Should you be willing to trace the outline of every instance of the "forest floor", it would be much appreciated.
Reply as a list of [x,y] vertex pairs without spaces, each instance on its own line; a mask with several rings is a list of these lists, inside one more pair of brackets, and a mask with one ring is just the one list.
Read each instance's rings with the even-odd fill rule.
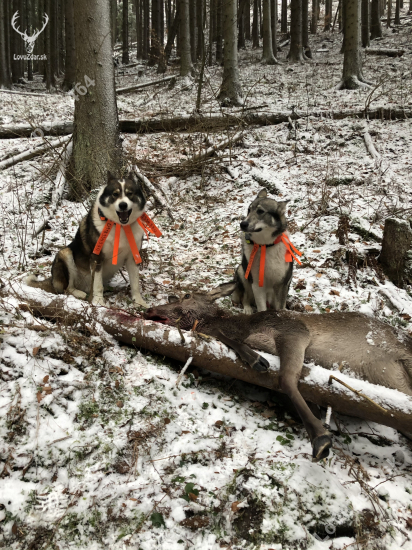
[[[330,458],[314,465],[307,433],[287,399],[267,390],[190,368],[180,388],[175,386],[181,364],[116,343],[109,335],[92,336],[80,328],[68,329],[23,312],[9,287],[31,272],[48,276],[55,252],[71,241],[93,198],[78,204],[65,199],[46,230],[33,240],[32,231],[48,216],[58,156],[50,153],[0,172],[1,353],[0,366],[0,547],[10,549],[80,548],[85,549],[241,549],[412,549],[412,444],[393,429],[349,417],[334,416],[331,426],[335,438]],[[385,279],[376,262],[365,262],[365,254],[379,251],[386,217],[409,219],[412,206],[412,126],[409,120],[371,120],[366,125],[381,158],[378,162],[369,155],[363,139],[364,119],[332,120],[330,112],[380,107],[412,109],[412,19],[403,9],[401,25],[387,30],[371,47],[406,49],[400,58],[363,55],[365,77],[377,86],[360,91],[335,91],[342,73],[341,34],[323,33],[311,38],[315,60],[306,64],[266,66],[259,64],[261,50],[246,49],[240,52],[240,72],[246,108],[260,107],[257,112],[309,113],[292,128],[288,123],[246,128],[242,141],[204,164],[199,172],[184,171],[178,166],[209,143],[236,134],[238,127],[219,132],[175,132],[141,135],[125,134],[123,144],[131,159],[163,190],[175,219],[149,200],[149,212],[164,235],[145,243],[145,262],[141,278],[144,298],[151,305],[163,302],[169,294],[208,289],[231,279],[240,257],[239,223],[259,189],[266,187],[272,197],[287,201],[292,244],[303,252],[303,266],[295,266],[290,296],[293,307],[316,312],[363,311],[412,335],[412,289],[401,290]],[[173,88],[162,85],[118,97],[120,119],[191,114],[195,108],[198,82],[179,79]],[[39,98],[0,93],[0,124],[30,123],[35,127],[47,121],[73,119],[74,97],[57,92]],[[215,99],[223,69],[207,66],[201,106],[202,113],[239,112],[243,109],[222,109]],[[105,295],[111,307],[130,309],[127,275],[118,274]],[[117,86],[157,79],[156,69],[144,66],[143,76],[135,76],[136,68],[117,69]],[[42,140],[20,139],[0,140],[0,159]],[[342,214],[349,217],[348,235],[340,245],[338,223]],[[35,82],[20,86],[27,91],[45,91],[38,75]],[[237,311],[226,298],[221,305]],[[284,63],[288,47],[278,54]],[[323,110],[324,117],[309,115]]]

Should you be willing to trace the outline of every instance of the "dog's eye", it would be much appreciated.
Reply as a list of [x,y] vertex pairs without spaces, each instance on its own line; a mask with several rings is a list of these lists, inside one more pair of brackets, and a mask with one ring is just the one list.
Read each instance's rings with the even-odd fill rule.
[[132,197],[133,193],[131,191],[127,191],[126,194],[127,197]]
[[120,196],[120,192],[118,191],[114,191],[113,193],[113,197],[118,198]]
[[262,209],[258,208],[257,211],[258,214],[261,215],[265,213],[266,212]]
[[184,299],[188,299],[192,296],[189,294],[185,294],[184,297]]

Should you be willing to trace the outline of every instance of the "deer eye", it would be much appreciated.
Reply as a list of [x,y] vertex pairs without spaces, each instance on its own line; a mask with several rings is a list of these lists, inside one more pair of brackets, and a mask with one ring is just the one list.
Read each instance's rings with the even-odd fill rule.
[[184,297],[184,299],[188,299],[192,296],[189,294],[185,294]]

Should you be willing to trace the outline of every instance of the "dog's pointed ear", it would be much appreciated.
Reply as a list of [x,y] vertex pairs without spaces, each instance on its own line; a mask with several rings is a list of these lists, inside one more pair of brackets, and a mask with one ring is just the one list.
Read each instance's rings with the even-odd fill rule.
[[207,293],[207,296],[210,301],[214,301],[218,299],[229,295],[233,293],[237,286],[237,283],[234,281],[228,283],[224,283],[213,289]]
[[287,201],[278,202],[278,208],[280,215],[285,214],[286,209],[287,205],[290,201],[291,200],[285,200]]
[[257,198],[261,199],[263,198],[267,198],[267,191],[264,187],[263,189],[261,189],[257,196]]

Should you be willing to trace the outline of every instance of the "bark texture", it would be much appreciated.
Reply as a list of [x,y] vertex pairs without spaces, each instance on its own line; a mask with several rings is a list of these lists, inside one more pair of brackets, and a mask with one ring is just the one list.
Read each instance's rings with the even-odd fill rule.
[[290,49],[287,57],[290,62],[304,62],[302,36],[302,0],[291,0],[291,26],[290,30],[291,40]]
[[[80,195],[86,191],[101,186],[106,180],[107,171],[117,174],[120,166],[118,120],[111,40],[111,23],[110,4],[105,0],[74,0],[75,16],[76,64],[76,81],[86,87],[80,88],[75,103],[74,126],[74,141],[72,161],[70,165],[70,177],[73,196]],[[87,87],[88,79],[94,82]]]
[[76,72],[76,59],[75,40],[74,17],[74,0],[65,0],[65,53],[65,74],[62,86],[63,90],[67,91],[72,89],[75,84]]
[[180,0],[180,47],[181,57],[180,72],[180,76],[184,77],[190,75],[192,71],[192,60],[191,55],[190,34],[189,9],[189,0]]
[[386,274],[393,283],[399,287],[403,288],[405,284],[410,284],[412,281],[412,230],[409,222],[393,218],[388,218],[385,222],[384,232],[382,244],[382,251],[379,260]]
[[382,37],[382,29],[380,11],[380,0],[371,0],[371,31],[370,38],[371,40]]
[[365,48],[369,47],[370,43],[370,7],[369,0],[361,0],[361,30],[362,46]]
[[363,78],[362,69],[360,43],[361,17],[361,0],[346,0],[344,3],[345,7],[344,14],[344,54],[343,73],[342,80],[337,89],[355,89],[370,84]]
[[[182,331],[186,342],[181,343],[179,333],[174,329],[130,315],[126,313],[104,308],[94,308],[85,304],[83,310],[78,307],[78,300],[76,306],[70,307],[68,298],[54,297],[47,306],[41,301],[42,297],[36,299],[31,292],[29,300],[25,291],[33,289],[14,287],[14,295],[27,303],[19,307],[68,327],[78,324],[87,326],[93,332],[96,322],[118,341],[134,347],[141,348],[185,363],[189,357],[193,357],[192,365],[206,370],[235,378],[276,391],[280,391],[279,370],[273,368],[264,373],[255,371],[233,356],[227,347],[219,341],[205,342],[194,336],[190,332]],[[336,412],[389,426],[402,432],[409,432],[412,421],[410,407],[405,406],[405,400],[412,402],[410,397],[404,396],[403,406],[396,406],[396,392],[389,403],[379,403],[387,410],[384,411],[365,399],[355,395],[336,382],[329,384],[315,384],[306,379],[310,373],[310,367],[303,367],[299,385],[299,390],[303,398],[308,401],[324,407],[331,405]],[[329,377],[329,371],[317,367],[324,376]],[[371,384],[371,391],[378,387]]]
[[226,104],[235,105],[241,105],[242,91],[239,79],[237,40],[237,0],[225,0],[223,7],[223,32],[225,48],[224,49],[224,58],[223,79],[219,95],[219,99]]
[[6,24],[6,15],[5,2],[0,2],[0,88],[11,88],[11,76],[9,70],[8,60],[7,53]]
[[277,60],[275,59],[273,51],[272,34],[271,2],[271,0],[263,0],[263,46],[262,63],[269,64],[276,64]]

